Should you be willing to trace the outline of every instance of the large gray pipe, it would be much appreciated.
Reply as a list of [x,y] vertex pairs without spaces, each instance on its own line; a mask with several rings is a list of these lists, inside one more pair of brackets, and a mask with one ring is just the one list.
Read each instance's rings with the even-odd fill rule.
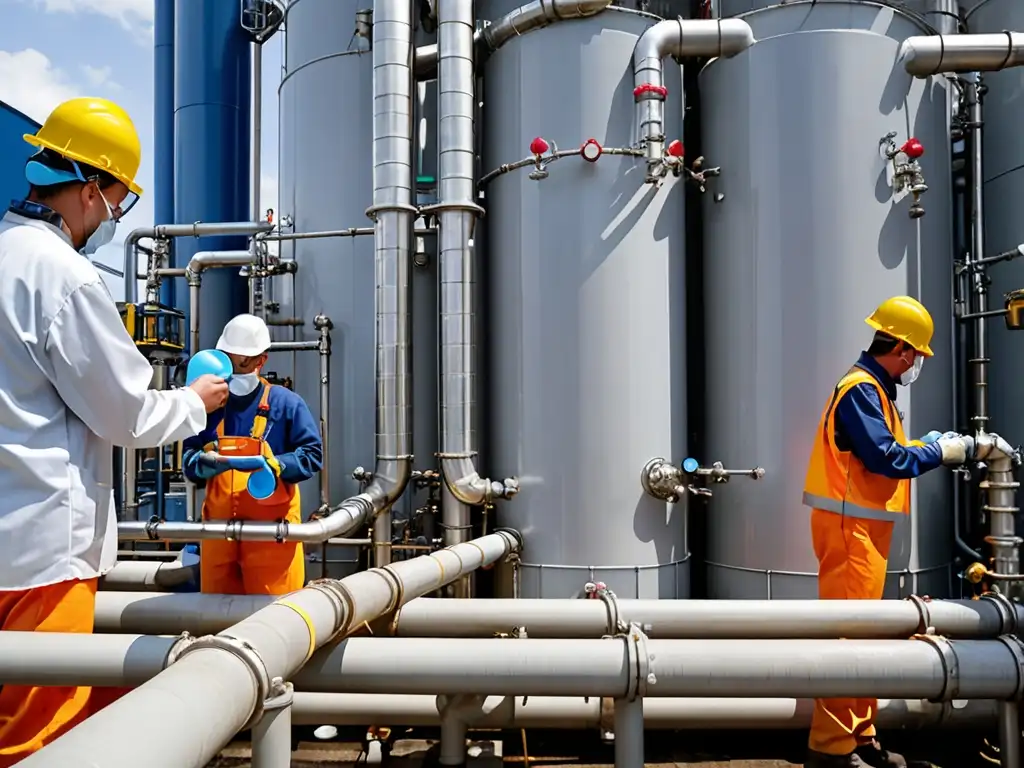
[[1024,63],[1024,33],[1015,32],[992,34],[936,35],[909,37],[902,43],[898,59],[908,74],[922,78],[941,73],[986,71],[997,71]]
[[[437,99],[440,106],[438,140],[439,164],[439,204],[430,209],[438,213],[439,236],[440,388],[440,466],[447,491],[442,494],[442,516],[446,546],[468,540],[471,535],[470,505],[481,505],[495,498],[510,498],[518,488],[511,479],[499,484],[479,475],[476,465],[478,449],[477,422],[477,385],[480,354],[476,339],[477,286],[473,234],[477,216],[484,211],[476,202],[474,130],[475,97],[473,0],[438,0],[440,62]],[[470,578],[455,584],[454,597],[471,597]]]
[[[199,574],[198,562],[183,562],[179,561],[163,562],[122,560],[117,562],[112,569],[101,577],[99,584],[100,590],[108,590],[117,594],[128,594],[166,591],[191,583],[198,584]],[[160,634],[160,632],[146,633],[141,634]]]
[[370,501],[374,522],[374,564],[381,567],[390,563],[392,532],[390,506],[401,496],[412,474],[412,401],[410,279],[415,217],[419,214],[415,204],[414,98],[416,85],[413,70],[413,0],[378,0],[374,5],[372,34],[374,131],[373,136],[373,205],[367,212],[374,222],[376,289],[376,338],[377,428],[376,464],[371,483],[363,495]]
[[[478,58],[483,59],[495,52],[512,38],[540,29],[560,21],[584,18],[598,14],[611,5],[612,0],[534,0],[501,17],[474,34],[473,40]],[[414,69],[418,81],[434,79],[438,74],[439,48],[437,43],[418,47],[415,51]],[[439,11],[440,20],[444,21],[444,14]]]
[[179,652],[175,661],[164,671],[22,762],[22,766],[87,765],[109,768],[134,768],[145,753],[148,768],[204,767],[233,735],[259,720],[263,703],[270,697],[275,677],[290,681],[319,647],[372,621],[412,599],[435,590],[477,568],[494,563],[522,546],[518,532],[503,530],[473,541],[379,569],[360,572],[340,581],[320,580],[273,603],[220,634],[199,638]]
[[363,693],[511,695],[698,697],[708,696],[821,698],[829,697],[925,698],[929,700],[976,699],[1019,700],[1024,690],[1020,667],[1024,654],[1024,642],[1010,634],[995,640],[947,640],[933,635],[911,640],[685,640],[646,640],[632,631],[623,636],[598,640],[367,638],[350,638],[317,655],[294,679],[297,688],[305,691]]
[[[596,600],[520,599],[475,599],[470,602],[425,598],[412,601],[401,610],[395,619],[395,632],[401,637],[488,637],[523,626],[530,638],[597,638],[614,631],[617,620],[641,625],[651,638],[733,639],[754,638],[855,639],[904,638],[931,631],[943,636],[966,639],[987,638],[1016,633],[1024,624],[1024,608],[999,597],[984,597],[979,600],[952,601],[890,600],[878,601],[734,600],[620,600],[610,606]],[[96,631],[153,634],[179,633],[206,634],[220,631],[271,603],[272,597],[201,594],[156,594],[100,591],[96,601]]]
[[124,241],[124,294],[126,303],[136,303],[138,299],[138,277],[137,248],[140,241],[147,238],[166,239],[228,235],[251,236],[258,233],[267,233],[274,229],[274,225],[266,221],[248,222],[204,223],[172,225],[161,225],[149,228],[139,228],[132,231]]
[[637,42],[633,57],[634,97],[636,105],[636,120],[642,139],[645,143],[648,164],[662,162],[666,137],[664,127],[664,104],[668,92],[664,84],[663,62],[668,55],[680,59],[690,57],[731,57],[754,45],[755,39],[749,24],[739,19],[689,20],[680,18],[660,21],[647,29]]
[[[643,702],[644,726],[651,729],[807,729],[810,725],[814,704],[812,699],[772,698],[645,698]],[[371,723],[385,722],[392,725],[429,727],[440,725],[437,696],[429,695],[357,694],[299,692],[295,694],[292,710],[295,725],[318,725],[361,726]],[[515,697],[487,696],[479,701],[478,714],[468,725],[481,729],[598,729],[607,723],[606,700],[596,697]],[[991,701],[962,701],[938,703],[921,700],[879,700],[877,725],[883,729],[940,727],[967,728],[991,725],[996,719],[996,704]]]

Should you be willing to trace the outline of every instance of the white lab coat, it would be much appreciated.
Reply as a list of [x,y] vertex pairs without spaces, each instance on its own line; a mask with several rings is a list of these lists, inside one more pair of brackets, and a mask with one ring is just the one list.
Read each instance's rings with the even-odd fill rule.
[[112,471],[113,446],[154,447],[196,434],[205,427],[206,415],[202,400],[193,390],[151,391],[152,370],[124,327],[116,307],[95,267],[72,248],[66,234],[51,224],[7,212],[0,224],[0,591],[18,590],[102,575],[116,562],[117,540]]

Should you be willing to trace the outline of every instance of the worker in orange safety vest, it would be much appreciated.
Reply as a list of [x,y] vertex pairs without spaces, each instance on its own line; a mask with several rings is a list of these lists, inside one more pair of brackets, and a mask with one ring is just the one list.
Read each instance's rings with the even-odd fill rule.
[[[882,599],[894,523],[910,513],[910,480],[943,465],[961,465],[975,454],[974,438],[953,433],[931,432],[919,440],[908,441],[896,405],[896,385],[909,386],[919,377],[925,358],[932,357],[933,320],[923,305],[909,296],[897,296],[884,302],[865,320],[875,331],[873,343],[839,382],[827,400],[818,425],[805,482],[803,500],[810,509],[813,548],[819,563],[819,598],[824,599]],[[805,768],[907,768],[906,759],[879,746],[875,729],[877,699],[817,699],[812,722]]]
[[[204,432],[184,442],[184,473],[189,480],[206,486],[202,515],[204,520],[236,519],[269,522],[283,520],[293,524],[302,522],[298,483],[313,477],[322,467],[323,445],[319,426],[301,397],[287,388],[270,384],[258,374],[266,362],[271,344],[269,331],[262,318],[242,313],[227,323],[216,346],[231,359],[234,371],[228,385],[230,394],[225,407],[210,414]],[[296,542],[256,542],[207,540],[202,542],[200,556],[200,586],[203,593],[281,595],[303,588],[305,577],[304,545]],[[247,489],[250,473],[232,469],[217,459],[218,451],[238,456],[262,456],[276,478],[276,486],[269,498],[255,499]]]

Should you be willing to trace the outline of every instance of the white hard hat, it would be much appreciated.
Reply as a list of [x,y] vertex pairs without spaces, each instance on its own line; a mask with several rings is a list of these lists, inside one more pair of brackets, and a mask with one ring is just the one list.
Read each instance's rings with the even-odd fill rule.
[[262,319],[252,314],[240,314],[233,318],[226,324],[216,345],[217,349],[226,353],[249,357],[258,356],[268,351],[271,345],[271,340],[268,327]]

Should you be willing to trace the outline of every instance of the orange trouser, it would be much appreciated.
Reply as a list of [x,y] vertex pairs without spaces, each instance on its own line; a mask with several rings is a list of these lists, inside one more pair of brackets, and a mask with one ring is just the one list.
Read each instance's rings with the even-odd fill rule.
[[[8,768],[45,746],[85,719],[91,712],[89,687],[41,687],[5,685],[0,688],[0,768]],[[22,591],[0,592],[0,631],[92,633],[94,625],[95,597],[98,579],[68,581]]]
[[[893,522],[861,519],[817,509],[811,511],[812,542],[819,564],[819,598],[824,599],[882,599],[893,526]],[[810,732],[809,747],[818,752],[841,755],[848,754],[875,737],[875,720],[877,713],[877,699],[816,699]]]
[[200,570],[201,588],[202,593],[268,595],[282,595],[301,589],[305,581],[305,561],[302,543],[273,543],[208,540],[201,544]]

